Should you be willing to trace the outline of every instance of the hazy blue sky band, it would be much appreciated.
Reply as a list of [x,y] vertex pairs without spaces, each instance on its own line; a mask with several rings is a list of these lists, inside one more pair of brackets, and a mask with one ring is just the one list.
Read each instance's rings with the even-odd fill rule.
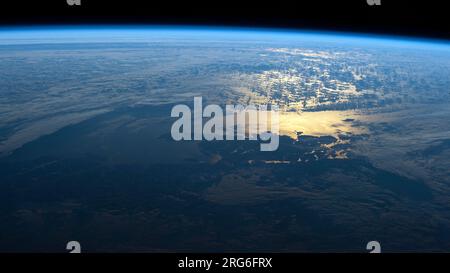
[[408,46],[432,46],[450,49],[450,40],[373,34],[308,30],[295,30],[289,29],[267,28],[229,27],[184,26],[144,25],[98,25],[88,26],[60,25],[57,26],[0,27],[0,44],[59,43],[94,42],[107,42],[122,41],[129,38],[125,41],[148,42],[152,41],[150,34],[154,34],[163,35],[160,37],[179,39],[185,38],[192,39],[203,39],[207,38],[233,40],[243,40],[262,39],[266,41],[294,41],[298,39],[315,39],[319,41],[376,43],[382,46],[391,45]]

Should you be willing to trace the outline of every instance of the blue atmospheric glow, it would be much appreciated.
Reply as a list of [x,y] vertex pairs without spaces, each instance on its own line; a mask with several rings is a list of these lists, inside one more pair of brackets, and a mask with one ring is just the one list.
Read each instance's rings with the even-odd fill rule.
[[93,26],[41,26],[19,27],[0,27],[0,45],[11,44],[54,43],[88,42],[141,41],[149,42],[156,38],[202,40],[206,39],[234,41],[253,40],[292,42],[303,40],[322,42],[344,43],[379,46],[422,47],[432,47],[446,50],[450,50],[450,41],[436,39],[368,34],[302,30],[259,28],[245,28],[184,26],[114,25],[97,25]]

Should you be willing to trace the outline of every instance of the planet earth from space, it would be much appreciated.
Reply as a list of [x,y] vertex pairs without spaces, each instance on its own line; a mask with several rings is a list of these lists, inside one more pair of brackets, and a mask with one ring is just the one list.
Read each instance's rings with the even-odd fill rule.
[[[339,33],[269,30],[178,27],[93,27],[2,28],[0,34],[0,252],[66,252],[66,242],[79,241],[84,252],[365,252],[368,241],[379,241],[384,252],[449,252],[450,248],[450,47],[449,41]],[[276,151],[262,152],[256,141],[175,141],[171,136],[171,109],[178,104],[192,106],[195,97],[202,97],[204,104],[269,104],[279,106],[279,146]]]

